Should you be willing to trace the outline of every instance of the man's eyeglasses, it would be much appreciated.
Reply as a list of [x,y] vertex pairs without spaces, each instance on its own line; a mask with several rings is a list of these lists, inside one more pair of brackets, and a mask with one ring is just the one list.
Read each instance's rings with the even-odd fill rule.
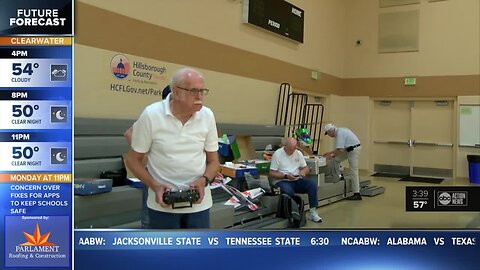
[[206,96],[208,93],[209,91],[210,90],[205,88],[201,89],[197,89],[195,88],[189,89],[177,86],[174,87],[176,87],[183,90],[187,91],[193,96],[197,96],[199,94],[203,96]]

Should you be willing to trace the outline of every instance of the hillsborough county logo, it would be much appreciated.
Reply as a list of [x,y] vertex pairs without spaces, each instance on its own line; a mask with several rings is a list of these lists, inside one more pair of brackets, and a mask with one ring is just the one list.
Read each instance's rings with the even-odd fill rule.
[[112,58],[111,63],[111,70],[114,76],[119,79],[123,79],[127,77],[129,73],[130,67],[129,61],[127,57],[126,56],[121,54],[117,54]]
[[5,216],[5,267],[70,267],[70,220],[68,216]]

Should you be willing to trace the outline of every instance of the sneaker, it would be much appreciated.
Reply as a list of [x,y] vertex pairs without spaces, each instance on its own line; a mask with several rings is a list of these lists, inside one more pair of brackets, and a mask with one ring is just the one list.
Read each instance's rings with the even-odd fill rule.
[[314,222],[318,223],[322,222],[322,218],[315,212],[310,212],[309,217],[309,219],[313,221]]
[[362,200],[362,197],[360,193],[353,193],[355,194],[351,196],[346,198],[348,200]]

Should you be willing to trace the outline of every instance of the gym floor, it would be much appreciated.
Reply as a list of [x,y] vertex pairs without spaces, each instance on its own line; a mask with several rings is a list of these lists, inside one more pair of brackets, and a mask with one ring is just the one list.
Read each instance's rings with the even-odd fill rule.
[[[469,228],[472,229],[480,229],[480,212],[409,212],[405,211],[405,186],[431,186],[437,184],[429,184],[423,183],[398,181],[400,178],[378,177],[371,176],[365,172],[360,172],[360,180],[371,180],[371,185],[380,186],[385,187],[385,193],[372,197],[363,197],[363,201],[354,201],[344,200],[317,208],[317,212],[323,219],[323,223],[315,223],[309,220],[304,228],[335,229],[432,229],[438,228],[461,229]],[[446,179],[439,185],[444,186],[466,186],[471,185],[467,179]]]

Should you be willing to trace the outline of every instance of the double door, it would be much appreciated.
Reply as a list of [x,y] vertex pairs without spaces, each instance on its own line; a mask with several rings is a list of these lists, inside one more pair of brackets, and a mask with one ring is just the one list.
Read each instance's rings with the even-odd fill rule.
[[454,167],[454,149],[453,144],[455,135],[454,130],[454,99],[450,100],[374,100],[373,119],[372,127],[374,172],[382,172],[418,176],[452,178]]

